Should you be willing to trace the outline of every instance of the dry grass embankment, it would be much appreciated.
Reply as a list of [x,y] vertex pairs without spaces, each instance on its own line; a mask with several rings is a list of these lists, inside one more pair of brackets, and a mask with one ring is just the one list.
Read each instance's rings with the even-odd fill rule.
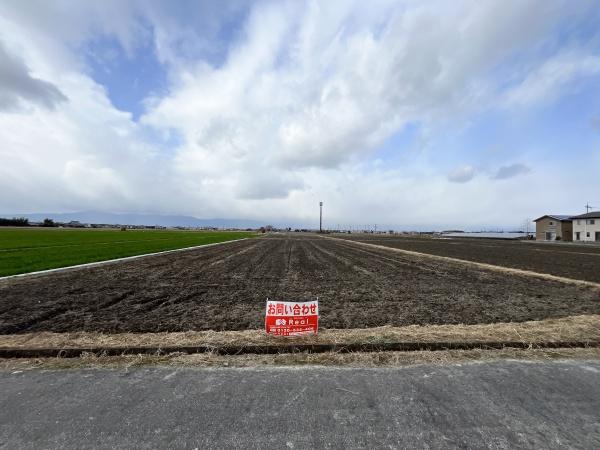
[[92,349],[96,352],[118,348],[140,348],[169,349],[176,352],[177,347],[197,347],[217,353],[224,348],[239,349],[239,353],[253,353],[252,348],[275,347],[285,353],[286,347],[306,345],[321,346],[325,352],[325,346],[333,346],[333,350],[343,350],[343,346],[371,346],[375,351],[379,345],[404,343],[408,344],[469,343],[485,348],[486,343],[518,343],[532,347],[564,342],[600,343],[600,315],[581,315],[554,319],[516,323],[504,323],[473,325],[442,325],[393,327],[389,326],[360,329],[324,329],[316,336],[285,338],[269,336],[262,330],[230,331],[217,332],[213,331],[160,333],[131,333],[109,334],[86,332],[58,333],[43,332],[0,336],[0,352],[9,349]]
[[486,350],[482,349],[468,350],[422,351],[400,352],[395,351],[343,353],[334,352],[318,353],[288,353],[269,355],[244,355],[226,356],[213,353],[189,354],[174,353],[165,355],[135,355],[107,356],[85,353],[77,358],[26,358],[0,359],[0,371],[16,372],[30,370],[91,369],[103,368],[125,370],[149,366],[178,367],[282,367],[315,366],[339,366],[363,368],[388,367],[398,367],[422,364],[438,365],[505,360],[548,361],[573,360],[600,360],[600,348],[518,349],[506,348],[499,350]]

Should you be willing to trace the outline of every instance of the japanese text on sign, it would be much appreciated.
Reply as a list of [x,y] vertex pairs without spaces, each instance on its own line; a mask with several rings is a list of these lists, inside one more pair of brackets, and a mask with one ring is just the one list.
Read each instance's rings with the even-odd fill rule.
[[292,302],[283,302],[267,300],[266,311],[265,326],[267,334],[271,334],[283,336],[289,336],[318,333],[318,300],[300,303]]

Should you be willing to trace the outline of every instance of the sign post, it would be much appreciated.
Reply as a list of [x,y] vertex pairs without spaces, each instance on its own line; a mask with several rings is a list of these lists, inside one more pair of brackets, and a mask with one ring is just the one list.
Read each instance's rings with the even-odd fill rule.
[[279,336],[291,336],[313,334],[318,333],[318,300],[306,302],[286,302],[274,301],[267,299],[266,310],[265,325],[266,333]]

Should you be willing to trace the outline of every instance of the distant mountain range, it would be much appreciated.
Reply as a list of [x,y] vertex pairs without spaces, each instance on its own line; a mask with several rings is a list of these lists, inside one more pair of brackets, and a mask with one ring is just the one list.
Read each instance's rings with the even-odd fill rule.
[[82,223],[125,225],[142,225],[151,226],[155,225],[173,227],[173,226],[192,227],[242,228],[258,228],[268,223],[251,220],[239,219],[223,219],[219,218],[211,219],[201,219],[191,216],[169,215],[137,214],[118,214],[95,211],[80,211],[82,212],[64,213],[41,213],[19,214],[0,214],[0,217],[12,218],[13,217],[26,217],[32,222],[40,222],[47,218],[51,219],[57,222],[67,223],[71,221],[78,221]]

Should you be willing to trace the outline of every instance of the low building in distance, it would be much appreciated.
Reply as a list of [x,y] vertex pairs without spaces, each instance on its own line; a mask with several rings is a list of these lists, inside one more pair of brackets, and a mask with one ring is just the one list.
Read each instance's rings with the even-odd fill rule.
[[573,240],[578,241],[593,241],[600,242],[600,211],[596,211],[571,217],[573,230]]
[[571,215],[545,215],[535,220],[536,226],[536,240],[554,241],[556,240],[573,241],[573,223]]

